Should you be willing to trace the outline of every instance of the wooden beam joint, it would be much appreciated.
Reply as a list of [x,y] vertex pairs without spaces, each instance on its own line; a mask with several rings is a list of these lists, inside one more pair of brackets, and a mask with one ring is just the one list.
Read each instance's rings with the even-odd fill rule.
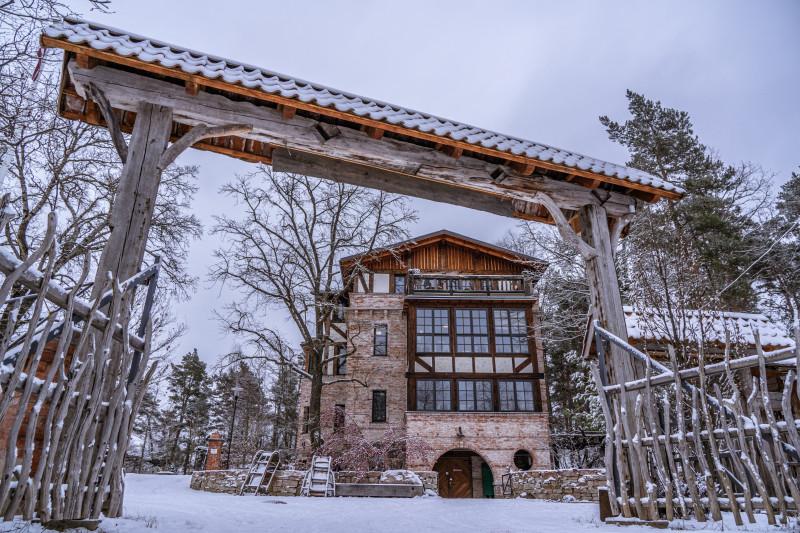
[[509,166],[516,172],[521,175],[525,176],[529,176],[533,174],[537,169],[536,165],[518,162],[514,161],[516,162],[511,162]]

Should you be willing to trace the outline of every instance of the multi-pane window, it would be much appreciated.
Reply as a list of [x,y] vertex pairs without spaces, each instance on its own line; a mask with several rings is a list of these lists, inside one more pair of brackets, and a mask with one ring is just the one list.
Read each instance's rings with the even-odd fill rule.
[[374,390],[372,398],[372,422],[386,422],[386,391]]
[[526,314],[524,309],[496,309],[493,311],[494,323],[495,347],[496,353],[501,353],[505,354],[514,353],[523,353],[527,354],[529,351],[528,336],[526,322]]
[[420,353],[450,353],[450,344],[449,309],[416,309],[416,351]]
[[489,347],[488,313],[487,309],[456,309],[455,314],[456,336],[456,352],[461,353],[489,353]]
[[417,410],[426,411],[451,411],[451,380],[421,380],[416,381]]
[[394,287],[394,292],[397,294],[404,294],[406,289],[406,275],[395,274],[394,279],[395,284]]
[[388,329],[387,325],[383,324],[384,325],[376,325],[374,329],[374,346],[373,355],[378,356],[387,356],[387,338]]
[[493,411],[492,386],[491,381],[487,380],[457,380],[458,392],[458,407],[459,411]]
[[515,380],[503,380],[498,382],[498,392],[501,411],[534,411],[534,406],[533,384],[532,381]]

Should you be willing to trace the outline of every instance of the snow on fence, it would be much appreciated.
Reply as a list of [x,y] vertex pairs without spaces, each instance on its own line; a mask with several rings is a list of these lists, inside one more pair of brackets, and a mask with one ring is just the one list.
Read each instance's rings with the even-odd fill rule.
[[[24,521],[35,517],[43,521],[97,519],[102,511],[111,518],[121,515],[123,488],[122,465],[135,416],[155,364],[145,373],[150,353],[149,309],[152,304],[158,271],[158,263],[123,283],[108,279],[109,290],[92,302],[79,297],[91,267],[88,252],[74,288],[68,289],[53,281],[57,253],[55,213],[50,214],[43,244],[22,262],[6,249],[0,249],[0,271],[5,277],[0,290],[0,408],[0,513],[6,522],[21,514]],[[142,322],[137,333],[129,331],[130,307],[136,285],[149,282]],[[0,233],[8,223],[7,194],[0,206]],[[41,272],[35,265],[45,265]]]
[[[778,513],[783,524],[787,522],[789,513],[797,513],[800,502],[800,449],[799,422],[792,405],[792,395],[799,394],[796,371],[800,364],[800,341],[792,348],[764,353],[755,331],[757,356],[730,360],[730,338],[726,343],[724,361],[706,366],[701,348],[697,367],[673,372],[595,324],[600,368],[593,361],[592,368],[606,423],[606,447],[607,483],[612,514],[657,521],[662,513],[670,520],[694,514],[698,521],[720,520],[722,510],[731,511],[737,524],[742,525],[742,511],[751,523],[755,522],[754,512],[758,509],[766,513],[770,524],[775,524]],[[603,367],[609,344],[615,345],[639,361],[646,369],[646,378],[617,385],[606,385]],[[784,379],[779,409],[773,404],[768,386],[766,364],[795,359]],[[673,370],[678,367],[673,347],[668,346]]]

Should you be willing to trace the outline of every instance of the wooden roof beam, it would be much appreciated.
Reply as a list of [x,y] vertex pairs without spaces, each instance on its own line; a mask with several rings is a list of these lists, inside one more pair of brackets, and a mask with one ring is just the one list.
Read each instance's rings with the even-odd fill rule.
[[459,159],[463,153],[463,148],[450,145],[444,145],[441,150],[445,154],[455,159]]
[[521,175],[526,176],[533,175],[536,171],[538,167],[534,164],[529,164],[513,161],[509,165],[511,168]]
[[201,89],[201,85],[195,81],[189,80],[185,80],[185,91],[187,95],[196,96]]
[[[255,89],[228,83],[223,80],[211,79],[170,68],[154,63],[147,63],[137,59],[102,50],[97,50],[84,44],[77,44],[43,35],[41,39],[42,46],[55,47],[96,58],[105,63],[125,65],[140,70],[180,80],[196,80],[203,85],[234,93],[245,95],[258,100],[289,104],[301,109],[347,121],[360,125],[368,125],[391,132],[440,143],[442,138],[433,133],[415,130],[381,121],[363,117],[310,103],[290,99]],[[622,186],[653,193],[660,197],[678,200],[683,196],[679,193],[655,188],[612,176],[601,175],[588,171],[548,162],[536,160],[535,165],[540,169],[554,170]],[[463,142],[456,141],[454,144],[472,152],[529,164],[532,160],[525,156],[517,155]]]
[[[588,190],[578,185],[537,175],[524,177],[505,167],[499,167],[507,176],[501,183],[495,183],[498,166],[477,158],[465,157],[456,160],[430,148],[409,143],[377,141],[349,128],[341,128],[298,115],[287,121],[278,110],[244,101],[234,101],[222,95],[203,92],[194,97],[186,95],[183,88],[171,83],[104,66],[89,70],[81,69],[74,63],[69,63],[69,72],[79,94],[85,93],[86,84],[95,82],[118,110],[135,111],[143,101],[173,108],[173,121],[195,126],[202,124],[211,127],[233,123],[253,125],[253,131],[246,138],[269,144],[289,147],[293,155],[297,151],[324,156],[330,159],[358,163],[368,168],[408,175],[404,170],[413,168],[415,183],[426,184],[440,183],[443,188],[434,199],[441,200],[441,196],[461,194],[465,191],[509,201],[515,199],[529,199],[538,192],[545,192],[564,208],[574,210],[584,205],[601,203]],[[612,217],[628,213],[639,200],[609,191],[603,205]],[[513,209],[504,207],[502,215],[513,216]]]
[[365,129],[366,132],[369,137],[376,140],[380,140],[383,136],[385,130],[378,128],[370,126],[366,126]]
[[284,119],[290,120],[294,118],[297,110],[297,108],[283,104],[278,104],[277,108],[281,112]]

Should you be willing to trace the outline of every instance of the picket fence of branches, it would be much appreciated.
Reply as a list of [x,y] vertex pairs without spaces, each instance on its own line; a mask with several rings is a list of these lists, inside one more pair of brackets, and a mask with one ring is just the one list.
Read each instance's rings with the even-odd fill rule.
[[[742,525],[742,513],[754,524],[756,511],[765,513],[770,524],[776,524],[776,514],[782,523],[787,523],[789,514],[797,515],[800,502],[800,448],[799,423],[792,410],[792,397],[800,364],[800,332],[795,331],[796,347],[764,353],[757,332],[755,336],[757,355],[732,360],[730,335],[726,342],[724,361],[707,365],[702,348],[697,357],[699,366],[673,372],[594,323],[600,368],[593,361],[591,366],[606,424],[605,458],[611,514],[650,520],[696,517],[699,522],[722,520],[722,510],[732,512],[737,525]],[[604,357],[611,345],[630,355],[646,369],[644,379],[609,386],[605,381]],[[766,364],[795,359],[783,382],[780,410],[773,410],[768,387]],[[668,345],[672,369],[678,368],[674,349]],[[758,377],[752,376],[752,369],[758,369]]]
[[[88,253],[74,288],[68,289],[53,281],[56,246],[56,216],[51,212],[42,245],[21,262],[7,249],[0,249],[0,270],[6,276],[0,288],[0,325],[5,332],[0,343],[0,444],[0,511],[4,521],[16,519],[50,521],[97,519],[102,511],[108,517],[120,517],[124,487],[122,466],[134,420],[155,365],[147,369],[150,347],[149,310],[153,301],[159,263],[121,283],[109,277],[107,290],[93,302],[80,297],[91,268]],[[143,316],[137,332],[131,332],[130,304],[136,286],[148,282]],[[0,203],[0,233],[10,218],[7,195]]]

